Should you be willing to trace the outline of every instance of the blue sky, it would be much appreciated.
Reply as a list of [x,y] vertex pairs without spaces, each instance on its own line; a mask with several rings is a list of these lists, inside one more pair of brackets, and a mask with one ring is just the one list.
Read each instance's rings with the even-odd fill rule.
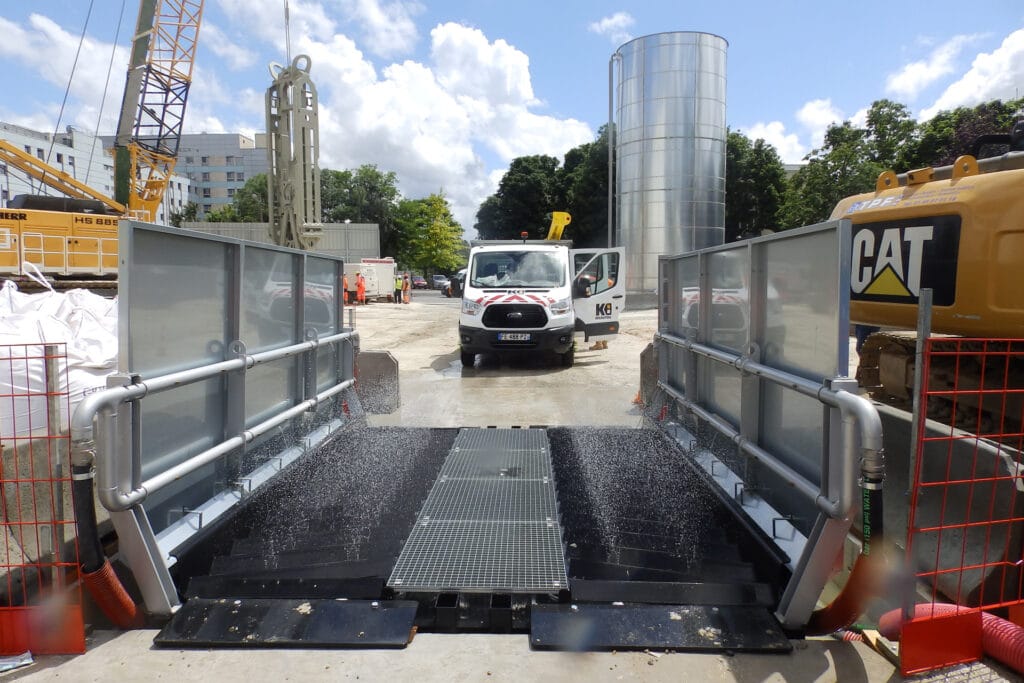
[[[309,53],[321,108],[321,167],[351,168],[367,162],[397,173],[403,194],[416,198],[443,189],[465,228],[471,228],[478,203],[492,191],[511,158],[527,154],[560,154],[591,139],[607,120],[609,56],[630,38],[666,31],[706,31],[729,40],[727,121],[732,128],[772,142],[786,162],[796,162],[817,144],[831,121],[857,120],[872,101],[885,97],[904,103],[921,119],[939,110],[1020,96],[1024,90],[1024,5],[1018,0],[876,4],[796,1],[643,2],[500,0],[290,0],[292,54]],[[138,7],[136,0],[5,0],[0,7],[0,53],[5,75],[0,120],[53,131],[83,29],[86,36],[61,123],[109,134],[117,117],[127,60],[127,44]],[[185,122],[187,132],[258,132],[264,128],[263,97],[269,82],[267,63],[285,61],[284,0],[206,0],[194,81]]]

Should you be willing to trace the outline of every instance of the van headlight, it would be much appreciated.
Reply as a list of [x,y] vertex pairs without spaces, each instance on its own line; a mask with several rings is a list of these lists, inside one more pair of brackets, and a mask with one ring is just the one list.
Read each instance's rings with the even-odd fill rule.
[[567,314],[571,308],[571,298],[564,298],[566,299],[559,300],[551,304],[550,307],[552,314],[559,315]]
[[462,313],[466,315],[474,316],[478,315],[483,308],[482,304],[465,298],[462,298]]

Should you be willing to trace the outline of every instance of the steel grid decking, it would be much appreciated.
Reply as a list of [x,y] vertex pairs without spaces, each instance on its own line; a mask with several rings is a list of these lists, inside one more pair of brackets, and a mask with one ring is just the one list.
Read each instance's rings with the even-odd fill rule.
[[541,429],[464,429],[459,434],[403,548],[387,585],[404,591],[465,591],[548,592],[568,588],[547,437]]

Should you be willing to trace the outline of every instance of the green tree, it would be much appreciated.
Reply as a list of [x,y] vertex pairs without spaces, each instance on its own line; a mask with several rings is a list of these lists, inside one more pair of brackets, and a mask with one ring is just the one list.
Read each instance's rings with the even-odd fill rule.
[[809,162],[791,178],[779,214],[779,225],[785,229],[816,223],[827,219],[840,199],[852,195],[872,190],[876,179],[883,168],[871,159],[871,150],[868,130],[855,128],[847,121],[840,124],[832,124],[826,132],[823,147],[813,150],[805,159]]
[[233,203],[221,205],[209,212],[206,216],[207,222],[242,222],[241,217]]
[[266,174],[256,174],[248,179],[243,187],[237,190],[233,199],[233,204],[241,222],[257,222],[264,223],[269,221],[269,200]]
[[399,263],[413,267],[427,275],[437,272],[452,273],[466,263],[466,251],[462,236],[462,227],[454,218],[447,200],[442,193],[436,193],[425,198],[400,201],[396,211],[396,226],[403,239],[397,257]]
[[[576,247],[608,247],[608,126],[602,126],[594,142],[578,146],[566,153],[563,166],[558,172],[561,193],[565,198],[564,210],[570,213],[572,220],[566,231],[566,236],[572,239]],[[556,206],[548,207],[548,212],[561,209]]]
[[481,239],[517,239],[524,230],[532,239],[543,239],[547,234],[551,212],[565,206],[565,198],[557,174],[559,163],[556,158],[545,155],[514,158],[500,183],[496,193],[485,201],[486,210],[483,214],[478,210],[475,227]]
[[729,132],[727,139],[725,242],[758,235],[765,231],[778,229],[777,217],[786,189],[785,169],[775,148],[760,138],[753,143],[742,133]]
[[188,202],[180,212],[170,211],[169,221],[172,226],[181,228],[184,223],[189,222],[196,222],[198,215],[198,205],[193,202]]
[[917,147],[918,127],[907,106],[885,99],[872,102],[866,116],[868,135],[867,141],[869,159],[884,169],[906,170],[912,151]]
[[321,171],[321,189],[322,217],[325,222],[343,222],[347,220],[358,223],[377,223],[380,230],[381,254],[394,255],[398,253],[401,237],[396,229],[395,215],[401,196],[397,188],[397,175],[393,172],[382,172],[374,164],[365,164],[354,170],[335,171],[327,170]]
[[[906,168],[951,165],[959,155],[972,154],[975,142],[980,136],[1009,133],[1012,128],[1015,113],[1024,106],[1024,98],[1005,102],[998,100],[983,103],[973,108],[961,107],[951,111],[941,111],[931,119],[921,124],[919,138],[913,148],[910,157],[911,163]],[[1005,148],[999,150],[981,150],[983,156],[1005,152]]]

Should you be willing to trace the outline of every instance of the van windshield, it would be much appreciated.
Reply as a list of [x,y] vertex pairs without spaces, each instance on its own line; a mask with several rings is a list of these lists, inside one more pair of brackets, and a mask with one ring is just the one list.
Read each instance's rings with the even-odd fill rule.
[[470,285],[477,288],[550,288],[564,286],[566,276],[565,265],[559,255],[553,252],[521,251],[503,251],[501,252],[482,252],[475,255],[470,271]]

